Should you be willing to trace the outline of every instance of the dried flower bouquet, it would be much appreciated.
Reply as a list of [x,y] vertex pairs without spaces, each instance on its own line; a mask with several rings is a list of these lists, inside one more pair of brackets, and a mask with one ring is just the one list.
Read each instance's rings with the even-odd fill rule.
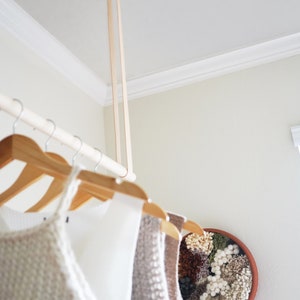
[[[179,284],[183,300],[248,300],[253,286],[253,281],[252,267],[247,256],[241,247],[234,241],[226,235],[216,232],[211,232],[207,230],[203,236],[192,233],[185,235],[180,245],[179,265],[178,266]],[[255,272],[257,270],[255,265]]]

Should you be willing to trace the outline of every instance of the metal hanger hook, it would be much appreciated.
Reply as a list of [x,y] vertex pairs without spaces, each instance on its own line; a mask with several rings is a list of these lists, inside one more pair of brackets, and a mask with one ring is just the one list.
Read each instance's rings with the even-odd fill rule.
[[101,151],[97,148],[93,148],[96,150],[100,153],[100,158],[95,167],[94,170],[96,172],[101,163],[103,158],[103,154],[102,151]]
[[80,147],[79,148],[72,158],[72,166],[74,166],[75,161],[81,150],[83,145],[82,139],[79,137],[75,135],[73,136],[78,139],[79,139],[80,143]]
[[52,123],[53,127],[53,129],[50,135],[46,141],[45,144],[45,151],[46,153],[48,149],[48,145],[50,140],[53,136],[56,130],[56,125],[54,121],[50,119],[45,119],[49,122]]
[[13,100],[19,103],[21,107],[20,113],[19,114],[13,124],[12,130],[13,128],[13,134],[15,134],[15,132],[16,126],[20,119],[23,113],[24,109],[24,107],[22,101],[18,100],[20,99],[15,99],[15,97]]

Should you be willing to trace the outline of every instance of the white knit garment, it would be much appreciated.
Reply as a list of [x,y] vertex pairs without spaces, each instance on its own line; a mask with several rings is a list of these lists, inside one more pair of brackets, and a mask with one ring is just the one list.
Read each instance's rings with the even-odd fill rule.
[[0,233],[0,299],[7,300],[90,300],[96,300],[76,262],[74,255],[71,249],[65,228],[65,217],[64,213],[68,208],[73,197],[77,189],[78,183],[76,179],[79,169],[75,167],[68,179],[58,208],[54,214],[41,224],[28,229],[16,231]]
[[165,236],[160,232],[160,223],[159,219],[149,216],[143,216],[140,227],[134,263],[132,295],[132,300],[167,300],[169,299],[166,279],[164,267],[164,240]]

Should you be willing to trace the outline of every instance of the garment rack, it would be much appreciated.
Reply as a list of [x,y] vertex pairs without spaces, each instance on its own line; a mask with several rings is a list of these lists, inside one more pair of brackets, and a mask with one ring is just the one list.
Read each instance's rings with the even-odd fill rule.
[[[53,138],[67,146],[76,151],[81,147],[80,154],[83,155],[96,163],[99,161],[99,150],[92,147],[85,143],[81,143],[77,137],[57,127],[53,133],[53,124],[52,124],[44,118],[29,110],[23,107],[23,111],[19,119],[31,126],[48,135],[52,134]],[[101,160],[101,166],[106,169],[112,172],[123,179],[131,182],[135,181],[136,175],[132,172],[128,172],[126,168],[101,152],[102,155]],[[20,104],[8,97],[0,94],[0,109],[6,112],[15,117],[19,116],[21,111]]]

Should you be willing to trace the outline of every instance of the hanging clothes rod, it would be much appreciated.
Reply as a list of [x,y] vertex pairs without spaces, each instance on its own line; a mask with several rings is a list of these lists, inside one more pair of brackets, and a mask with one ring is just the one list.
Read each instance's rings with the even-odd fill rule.
[[[53,138],[67,146],[76,151],[81,147],[80,154],[83,155],[96,163],[99,162],[99,151],[96,149],[84,143],[80,145],[81,143],[77,137],[57,127],[53,133],[53,124],[52,124],[44,118],[29,110],[24,108],[20,118],[20,120],[48,135],[53,134],[51,138]],[[136,176],[133,172],[128,172],[126,168],[112,159],[102,153],[101,164],[102,167],[112,172],[123,179],[132,182],[136,180]],[[0,94],[0,106],[1,110],[5,111],[15,117],[18,117],[20,113],[20,104],[12,99]]]

